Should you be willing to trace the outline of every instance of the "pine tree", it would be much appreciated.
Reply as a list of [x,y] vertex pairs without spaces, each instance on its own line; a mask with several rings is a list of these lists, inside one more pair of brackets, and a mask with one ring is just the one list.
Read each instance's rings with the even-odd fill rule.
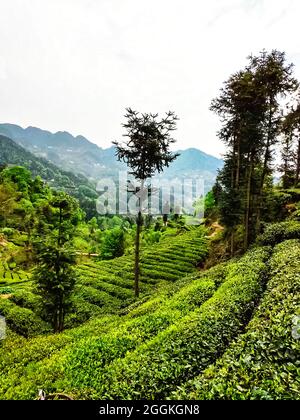
[[281,151],[282,163],[279,168],[280,172],[283,174],[282,179],[283,187],[288,188],[294,186],[298,186],[300,179],[300,101],[298,98],[298,103],[293,107],[288,107],[288,112],[284,119],[282,126],[283,138],[282,147]]
[[33,277],[36,287],[37,293],[42,297],[43,305],[43,314],[45,318],[51,322],[54,332],[61,332],[64,328],[64,322],[66,314],[71,307],[71,299],[76,281],[76,274],[73,267],[76,262],[75,254],[72,248],[72,242],[75,232],[76,226],[81,217],[79,209],[78,202],[73,198],[64,193],[55,193],[52,199],[40,206],[38,213],[39,215],[39,224],[36,231],[36,237],[34,243],[35,256],[37,264]]
[[222,191],[220,195],[220,204],[221,220],[225,225],[230,236],[231,254],[233,254],[235,249],[234,236],[238,225],[244,224],[245,228],[244,239],[245,247],[248,246],[250,235],[250,225],[252,218],[254,194],[255,190],[255,169],[260,156],[261,144],[261,127],[260,123],[263,110],[263,100],[256,92],[253,74],[247,70],[237,73],[230,77],[223,88],[219,97],[212,102],[211,109],[221,117],[223,124],[218,136],[227,145],[227,153],[224,160],[224,166],[218,178]]
[[178,155],[171,152],[170,147],[175,141],[171,135],[176,129],[176,125],[178,118],[173,112],[168,112],[162,119],[158,119],[158,114],[141,114],[129,108],[128,107],[125,117],[127,121],[123,126],[127,132],[124,136],[128,138],[124,145],[117,142],[112,143],[116,146],[116,154],[119,161],[123,161],[128,165],[131,170],[131,174],[138,180],[139,184],[135,192],[138,198],[138,212],[136,220],[135,261],[135,267],[134,271],[135,277],[135,296],[139,297],[139,281],[140,271],[139,267],[140,253],[140,235],[143,223],[143,202],[148,195],[148,188],[146,185],[146,180],[151,178],[156,172],[161,173],[170,163],[176,159]]
[[248,69],[252,71],[255,77],[255,87],[258,93],[264,100],[264,110],[262,122],[263,135],[262,139],[263,143],[262,156],[259,185],[257,200],[256,229],[258,233],[260,229],[262,204],[264,199],[264,189],[267,178],[272,172],[273,152],[274,147],[278,144],[282,117],[282,109],[281,100],[289,94],[294,93],[298,86],[298,82],[293,76],[293,64],[286,64],[286,57],[284,52],[274,50],[269,53],[264,50],[257,56],[249,56],[250,63]]

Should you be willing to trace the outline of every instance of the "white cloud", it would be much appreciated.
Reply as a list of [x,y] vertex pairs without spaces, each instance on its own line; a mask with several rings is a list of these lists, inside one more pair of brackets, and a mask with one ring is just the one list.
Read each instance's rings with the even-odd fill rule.
[[34,125],[54,131],[67,130],[75,134],[82,134],[102,146],[109,146],[111,140],[120,138],[122,132],[121,125],[125,107],[130,106],[142,111],[163,112],[171,109],[177,112],[180,118],[177,135],[178,147],[197,147],[209,153],[217,155],[224,149],[215,135],[219,125],[217,118],[208,110],[211,99],[216,95],[224,80],[233,72],[243,67],[249,54],[272,48],[285,50],[290,60],[300,67],[300,49],[298,33],[298,20],[300,5],[299,0],[211,0],[207,1],[191,0],[63,0],[0,0],[0,49],[5,67],[0,63],[1,121],[24,125]]

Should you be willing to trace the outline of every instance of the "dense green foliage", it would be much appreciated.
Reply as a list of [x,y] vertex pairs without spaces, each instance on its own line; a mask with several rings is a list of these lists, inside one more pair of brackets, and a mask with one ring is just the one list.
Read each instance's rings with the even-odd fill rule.
[[[160,172],[177,157],[169,150],[177,118],[172,112],[159,122],[156,114],[139,114],[128,108],[124,126],[128,140],[125,145],[115,143],[118,158],[128,164],[138,184],[128,183],[128,193],[138,192],[138,217],[100,216],[95,213],[95,192],[93,186],[83,177],[66,173],[27,152],[7,138],[0,135],[0,311],[1,321],[0,342],[0,399],[37,399],[38,389],[56,395],[67,394],[76,399],[206,399],[244,400],[249,399],[300,399],[300,275],[300,192],[298,187],[300,172],[299,107],[283,109],[282,98],[294,93],[299,84],[293,77],[292,66],[286,63],[285,54],[275,51],[250,57],[246,68],[230,77],[211,108],[223,119],[219,135],[227,147],[224,165],[213,189],[206,196],[194,197],[194,210],[206,203],[205,219],[200,227],[191,225],[191,217],[179,214],[176,208],[161,217],[142,215],[143,205],[149,193],[147,182],[156,171]],[[278,185],[273,185],[273,151],[283,141],[281,172],[283,176]],[[74,138],[66,133],[58,133],[52,137],[59,151],[61,138],[73,145]],[[50,135],[28,128],[25,133],[41,135],[44,148]],[[79,148],[87,146],[87,139],[77,138]],[[7,126],[6,131],[24,133],[15,126]],[[35,139],[18,137],[18,141],[28,141],[34,147]],[[96,153],[97,145],[90,151]]]
[[[206,273],[195,275],[166,288],[164,292],[137,307],[128,308],[127,313],[121,322],[113,319],[109,322],[96,320],[78,330],[77,338],[72,345],[72,337],[76,330],[64,333],[53,347],[54,354],[49,360],[28,365],[16,365],[10,378],[3,378],[1,385],[7,396],[11,395],[8,385],[11,381],[20,380],[15,375],[17,371],[22,372],[22,379],[19,391],[15,388],[16,398],[34,396],[35,386],[43,386],[52,391],[63,390],[85,398],[94,397],[124,398],[140,396],[149,398],[166,396],[184,378],[193,376],[199,369],[200,365],[205,367],[221,353],[247,321],[262,290],[265,279],[265,260],[269,253],[268,249],[259,249],[250,253],[239,262],[235,262],[214,268]],[[34,340],[24,351],[25,360],[36,356],[32,352],[32,345],[35,349],[37,344]],[[43,343],[51,339],[46,337],[39,339],[42,353],[46,357]],[[58,351],[67,341],[68,345],[62,352]],[[97,334],[97,323],[101,332]]]
[[220,172],[218,178],[219,191],[216,197],[221,222],[226,228],[226,233],[230,240],[230,251],[232,255],[243,246],[245,251],[250,243],[254,242],[257,235],[261,232],[262,224],[268,216],[269,210],[265,205],[272,181],[273,170],[274,148],[279,142],[283,131],[282,124],[282,117],[284,110],[281,98],[293,94],[297,89],[299,85],[293,74],[293,66],[287,63],[285,53],[274,50],[269,53],[265,50],[257,56],[249,56],[246,68],[234,74],[226,81],[218,97],[213,100],[211,108],[220,118],[222,122],[222,127],[218,134],[220,138],[226,145],[226,154],[224,162],[224,167]]
[[296,106],[289,106],[287,114],[282,123],[282,130],[284,135],[282,148],[281,151],[282,163],[279,168],[282,174],[282,184],[284,188],[296,187],[299,186],[300,180],[300,140],[299,136],[300,124],[300,96],[298,92],[298,98]]
[[0,166],[7,165],[24,166],[31,172],[34,177],[38,176],[50,186],[58,190],[65,191],[75,196],[79,200],[82,207],[85,211],[88,218],[93,217],[96,213],[95,199],[97,198],[97,194],[94,185],[89,182],[87,178],[81,175],[70,172],[64,171],[48,161],[42,158],[36,156],[15,143],[10,138],[0,135]]
[[[300,261],[298,240],[288,241],[277,247],[255,247],[242,257],[201,272],[195,272],[195,264],[207,256],[207,241],[204,228],[194,228],[189,231],[166,236],[158,243],[145,247],[142,257],[142,299],[134,303],[132,288],[133,255],[124,256],[108,261],[83,261],[76,269],[79,276],[74,302],[75,306],[72,314],[66,318],[66,327],[73,327],[79,323],[84,325],[66,330],[59,335],[40,334],[50,328],[32,311],[41,304],[29,285],[15,291],[10,298],[0,300],[0,311],[9,317],[8,337],[0,345],[0,362],[2,370],[0,377],[0,399],[36,398],[38,388],[42,388],[49,392],[65,392],[76,398],[125,398],[225,398],[229,399],[262,398],[298,398],[297,359],[298,343],[288,334],[292,331],[299,290],[297,269]],[[273,235],[271,225],[266,231],[266,237],[261,243],[272,246],[289,237],[291,231],[297,232],[295,221],[279,225],[282,233]],[[272,388],[268,379],[272,374]],[[27,338],[14,334],[11,329]],[[265,357],[267,362],[260,363]],[[261,374],[257,376],[257,368]]]
[[277,223],[267,226],[263,234],[258,237],[258,242],[263,245],[269,245],[273,246],[285,240],[290,239],[300,239],[300,223],[296,221],[287,221],[285,222]]
[[199,377],[186,385],[176,394],[176,398],[199,399],[269,399],[300,399],[299,361],[300,347],[299,334],[296,330],[297,324],[300,328],[300,277],[299,272],[300,250],[300,243],[298,239],[284,242],[276,247],[270,262],[270,280],[262,300],[246,330],[228,349],[223,356],[216,364],[211,366]]
[[[93,262],[84,260],[76,266],[71,280],[76,277],[77,281],[73,295],[67,302],[68,312],[64,323],[67,328],[73,327],[99,315],[117,313],[134,301],[133,286],[134,275],[133,270],[134,261],[133,256],[129,255],[106,261]],[[181,233],[176,230],[169,236],[161,239],[160,243],[147,247],[142,256],[141,265],[141,297],[145,298],[168,283],[179,280],[186,274],[194,271],[196,264],[204,260],[207,253],[207,241],[204,236],[206,229],[198,228],[190,231]],[[48,306],[42,305],[32,286],[31,278],[24,272],[24,279],[21,283],[18,276],[17,280],[7,279],[3,283],[3,287],[10,287],[9,291],[12,295],[9,300],[22,308],[24,307],[33,311],[35,315],[47,321],[52,322],[49,310],[54,308],[50,293],[53,292],[53,298],[57,298],[56,288],[62,283],[52,281],[56,277],[49,267],[56,261],[56,254],[52,257],[48,250],[53,236],[50,236],[41,251],[46,260],[42,262],[41,267],[36,270],[35,277],[38,281],[39,287],[43,286],[43,299]],[[10,322],[11,329],[27,336],[27,329],[21,330],[17,320],[15,326],[13,316]],[[58,231],[52,232],[56,241]],[[156,268],[156,261],[160,262],[160,268]],[[64,248],[62,248],[59,255],[63,256]],[[70,280],[66,279],[67,285]],[[2,288],[0,283],[0,293]]]

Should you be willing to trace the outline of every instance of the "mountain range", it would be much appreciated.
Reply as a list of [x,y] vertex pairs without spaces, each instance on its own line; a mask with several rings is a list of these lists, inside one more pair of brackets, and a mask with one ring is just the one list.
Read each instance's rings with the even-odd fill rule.
[[9,138],[0,134],[0,166],[23,166],[30,170],[33,176],[40,176],[48,185],[57,190],[61,191],[65,191],[77,198],[88,219],[89,219],[96,215],[95,200],[98,196],[95,190],[95,185],[82,175],[77,175],[71,172],[64,171],[44,158],[38,157],[26,150]]
[[[65,131],[61,131],[54,133],[34,127],[23,128],[17,125],[4,123],[0,125],[0,134],[9,138],[22,147],[40,159],[46,160],[62,170],[69,172],[88,178],[92,181],[96,181],[102,177],[116,176],[119,170],[126,169],[123,163],[118,162],[115,156],[115,149],[113,146],[105,149],[98,146],[82,136],[75,137]],[[205,190],[210,189],[214,182],[218,169],[222,167],[223,161],[217,158],[206,154],[198,149],[191,148],[179,151],[180,155],[163,173],[164,178],[185,177],[203,177],[205,182]]]

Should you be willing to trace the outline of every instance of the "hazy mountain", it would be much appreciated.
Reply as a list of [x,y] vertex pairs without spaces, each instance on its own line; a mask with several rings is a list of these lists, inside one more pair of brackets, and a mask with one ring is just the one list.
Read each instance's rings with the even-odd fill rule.
[[115,158],[113,148],[103,149],[99,147],[82,136],[73,137],[69,132],[58,132],[53,134],[48,131],[33,127],[29,127],[24,129],[19,126],[10,124],[0,124],[0,133],[10,138],[37,156],[42,157],[46,159],[65,170],[83,174],[88,177],[95,178],[105,175],[110,175],[114,174],[119,165]]
[[[61,132],[53,133],[33,127],[29,127],[25,129],[17,125],[9,124],[0,124],[0,133],[9,137],[36,156],[45,158],[59,167],[77,174],[81,174],[89,178],[98,179],[104,176],[115,176],[120,169],[124,169],[124,165],[116,161],[114,147],[103,149],[82,136],[73,137],[69,132]],[[206,154],[198,149],[188,149],[179,151],[181,155],[173,162],[169,168],[165,170],[163,175],[170,178],[177,177],[201,176],[205,179],[206,189],[210,188],[214,182],[217,171],[223,164],[222,160]]]
[[38,157],[26,150],[9,138],[0,134],[0,165],[12,165],[23,166],[30,170],[34,176],[39,176],[51,186],[57,189],[65,190],[77,196],[82,188],[87,189],[85,188],[91,189],[91,194],[95,194],[93,185],[89,183],[88,179],[81,175],[75,175],[74,173],[61,170],[56,166],[43,158]]

